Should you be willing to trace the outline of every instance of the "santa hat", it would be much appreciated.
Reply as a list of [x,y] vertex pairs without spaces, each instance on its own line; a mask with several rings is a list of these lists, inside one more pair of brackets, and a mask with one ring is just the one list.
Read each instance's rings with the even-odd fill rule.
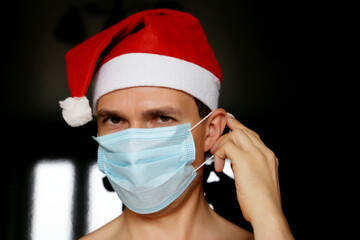
[[63,117],[70,126],[82,126],[92,119],[91,109],[86,95],[91,79],[94,78],[94,90],[93,107],[95,113],[98,99],[108,93],[120,89],[139,86],[154,86],[171,88],[183,91],[197,98],[212,110],[217,108],[222,73],[198,19],[187,13],[164,9],[142,11],[131,16],[85,41],[72,49],[65,55],[66,61],[68,83],[72,96],[59,103],[63,111]]

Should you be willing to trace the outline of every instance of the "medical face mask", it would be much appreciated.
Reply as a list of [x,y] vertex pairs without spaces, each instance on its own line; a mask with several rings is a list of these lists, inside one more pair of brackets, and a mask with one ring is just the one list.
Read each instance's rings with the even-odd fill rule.
[[127,208],[139,214],[147,214],[156,212],[165,208],[181,195],[186,189],[197,175],[196,171],[203,166],[205,162],[196,169],[191,165],[195,159],[195,145],[191,131],[211,115],[211,113],[190,129],[190,123],[175,126],[145,129],[147,128],[132,128],[114,133],[94,138],[99,144],[98,153],[98,165],[100,170],[106,174],[113,188]]

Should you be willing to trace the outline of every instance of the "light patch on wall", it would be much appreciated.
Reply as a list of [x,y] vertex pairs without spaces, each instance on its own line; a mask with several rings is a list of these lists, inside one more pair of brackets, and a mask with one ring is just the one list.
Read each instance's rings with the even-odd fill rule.
[[56,240],[57,239],[72,239],[72,213],[73,201],[74,179],[74,165],[69,161],[64,159],[64,160],[39,161],[35,166],[33,170],[33,190],[31,228],[31,239],[37,240],[48,239]]
[[231,164],[231,160],[226,158],[225,161],[224,170],[223,168],[223,173],[224,173],[231,178],[234,179],[234,174],[232,170]]

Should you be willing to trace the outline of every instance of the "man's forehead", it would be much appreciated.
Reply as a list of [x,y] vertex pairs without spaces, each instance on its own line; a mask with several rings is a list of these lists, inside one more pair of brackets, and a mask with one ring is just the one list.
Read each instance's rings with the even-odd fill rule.
[[144,113],[147,114],[156,112],[163,113],[181,114],[183,112],[188,108],[195,106],[194,98],[190,95],[182,91],[177,90],[168,88],[160,87],[148,87],[136,87],[124,89],[117,90],[107,94],[103,96],[99,99],[98,106],[98,114],[105,111],[114,111],[120,109],[135,109]]
[[166,100],[167,102],[174,101],[176,102],[190,100],[188,99],[193,99],[193,96],[185,92],[179,90],[168,88],[162,87],[143,86],[139,87],[134,87],[116,90],[102,96],[99,101],[109,100],[113,101],[120,100],[124,101],[127,100],[126,102],[131,102],[135,103],[135,102],[151,100],[154,101]]

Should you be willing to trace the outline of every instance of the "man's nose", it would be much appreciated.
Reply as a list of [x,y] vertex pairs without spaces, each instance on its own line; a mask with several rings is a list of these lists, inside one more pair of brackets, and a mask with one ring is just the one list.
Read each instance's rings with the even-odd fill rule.
[[129,123],[128,127],[131,128],[148,128],[148,127],[145,121],[139,120],[132,120],[134,121],[129,121]]

